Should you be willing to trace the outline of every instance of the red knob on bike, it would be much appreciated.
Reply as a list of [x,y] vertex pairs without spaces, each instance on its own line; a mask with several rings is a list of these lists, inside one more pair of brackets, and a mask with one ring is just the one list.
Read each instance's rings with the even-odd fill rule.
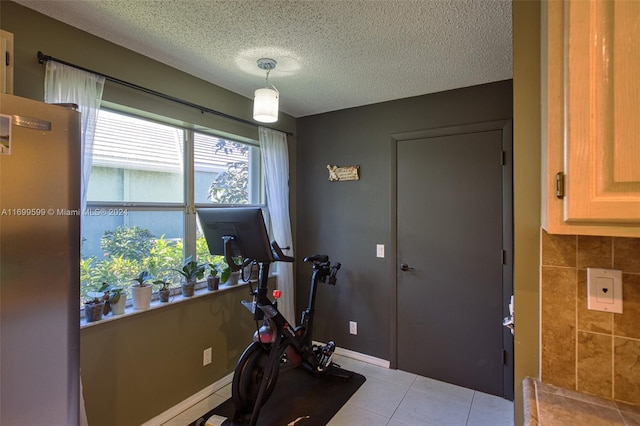
[[279,299],[282,295],[282,291],[280,290],[273,290],[273,297],[277,299]]

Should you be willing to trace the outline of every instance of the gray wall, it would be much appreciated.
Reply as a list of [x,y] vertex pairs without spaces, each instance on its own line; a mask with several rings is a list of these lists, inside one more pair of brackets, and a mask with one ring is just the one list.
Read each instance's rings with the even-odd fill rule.
[[[324,253],[343,264],[336,287],[322,286],[318,290],[316,340],[324,341],[333,339],[338,346],[387,360],[393,360],[390,299],[395,286],[395,258],[392,252],[390,199],[391,165],[390,160],[391,134],[501,119],[510,119],[512,115],[512,84],[511,80],[306,117],[298,119],[299,142],[297,156],[298,175],[297,210],[297,285],[296,290],[298,311],[304,306],[310,272],[308,266],[301,263],[302,257],[315,253]],[[342,166],[360,165],[360,181],[328,182],[327,164]],[[385,259],[376,258],[376,244],[384,244],[387,250]],[[358,321],[358,336],[349,335],[349,321]],[[424,196],[418,186],[415,190],[416,197]]]

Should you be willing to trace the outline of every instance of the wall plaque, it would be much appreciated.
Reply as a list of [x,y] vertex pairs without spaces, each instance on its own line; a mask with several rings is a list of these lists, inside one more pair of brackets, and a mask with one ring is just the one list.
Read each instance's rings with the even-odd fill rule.
[[329,173],[328,180],[333,182],[336,181],[344,181],[359,180],[359,166],[353,166],[339,167],[335,165],[327,165],[327,169]]

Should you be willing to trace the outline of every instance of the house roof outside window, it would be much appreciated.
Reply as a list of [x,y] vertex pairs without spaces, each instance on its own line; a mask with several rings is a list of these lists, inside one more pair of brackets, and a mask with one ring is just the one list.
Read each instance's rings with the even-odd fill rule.
[[[93,151],[93,166],[151,171],[171,173],[181,173],[183,169],[183,131],[178,128],[101,109],[96,127]],[[232,144],[228,144],[225,150],[219,149],[218,144],[225,139],[199,133],[195,133],[194,159],[196,172],[222,172],[227,170],[228,162],[247,161],[247,157],[241,153],[239,149]]]

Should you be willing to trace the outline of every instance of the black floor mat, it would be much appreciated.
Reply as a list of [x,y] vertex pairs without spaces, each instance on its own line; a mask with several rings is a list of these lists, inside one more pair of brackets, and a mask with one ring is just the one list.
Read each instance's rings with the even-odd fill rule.
[[[315,376],[301,368],[295,368],[281,373],[271,396],[260,411],[257,426],[286,426],[295,422],[295,426],[325,426],[366,380],[362,375],[337,368],[338,372],[348,374],[350,378],[346,379],[330,375]],[[245,425],[249,423],[232,423],[235,407],[230,399],[188,426],[204,426],[208,419],[218,419],[219,423],[225,426]],[[223,423],[220,417],[227,418]]]

